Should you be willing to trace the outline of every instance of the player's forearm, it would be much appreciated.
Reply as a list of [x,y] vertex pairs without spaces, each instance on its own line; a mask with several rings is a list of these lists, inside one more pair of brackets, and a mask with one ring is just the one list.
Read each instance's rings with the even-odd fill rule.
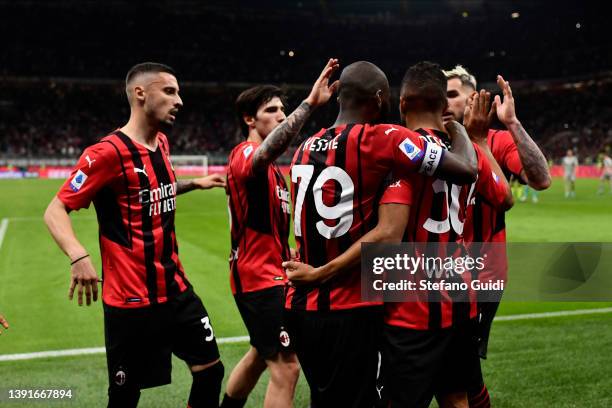
[[365,242],[373,243],[392,242],[401,242],[409,217],[410,206],[402,204],[393,204],[382,204],[378,210],[379,221],[376,226],[351,245],[348,250],[325,265],[319,268],[318,272],[322,281],[324,281],[359,266],[361,258],[361,244]]
[[[326,264],[316,269],[321,282],[324,282],[332,278],[355,268],[360,265],[361,257],[361,244],[364,242],[389,242],[389,236],[376,227],[352,244],[351,247],[342,254]],[[397,242],[401,241],[401,237],[396,241]]]
[[478,142],[478,146],[480,147],[492,168],[493,172],[498,176],[500,182],[503,186],[506,192],[505,196],[502,210],[505,211],[509,210],[514,204],[514,200],[512,195],[512,191],[509,184],[503,171],[494,157],[487,143],[485,138],[485,140]]
[[76,259],[88,253],[78,240],[73,230],[70,218],[63,204],[56,196],[51,202],[45,212],[44,217],[45,222],[52,236],[62,251],[72,260]]
[[542,152],[537,145],[522,126],[523,125],[518,120],[506,125],[513,138],[518,150],[519,156],[527,181],[528,185],[537,190],[543,190],[548,188],[551,183],[551,179],[547,161]]
[[304,101],[289,115],[285,121],[280,124],[266,137],[261,145],[255,151],[252,164],[254,172],[258,172],[263,170],[284,152],[301,129],[311,114],[314,109],[308,102]]
[[445,126],[451,138],[452,146],[448,153],[444,157],[436,173],[440,177],[453,183],[460,185],[472,183],[476,180],[478,168],[476,154],[472,143],[464,127],[456,122],[452,121]]
[[197,186],[194,180],[190,179],[188,180],[177,180],[177,189],[176,194],[178,195],[189,192],[197,188]]

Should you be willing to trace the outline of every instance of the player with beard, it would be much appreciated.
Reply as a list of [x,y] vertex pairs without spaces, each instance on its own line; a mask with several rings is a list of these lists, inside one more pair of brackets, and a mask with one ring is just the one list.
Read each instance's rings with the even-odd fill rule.
[[[455,142],[452,151],[445,151],[437,143],[430,143],[407,129],[397,125],[382,124],[389,109],[389,85],[385,75],[377,66],[361,60],[346,67],[340,76],[339,97],[340,111],[334,125],[319,132],[302,143],[294,155],[291,172],[295,233],[300,262],[294,261],[282,263],[295,286],[289,288],[286,307],[291,310],[290,319],[294,346],[310,387],[312,407],[371,407],[375,402],[375,383],[383,318],[382,302],[362,301],[358,256],[360,243],[369,240],[397,240],[401,237],[390,226],[390,213],[404,216],[394,221],[399,225],[407,220],[407,208],[378,208],[378,201],[386,186],[385,181],[390,175],[409,176],[419,173],[436,176],[461,184],[471,183],[475,180],[476,166],[474,151],[463,128],[457,124],[449,124]],[[382,228],[375,228],[377,214],[381,216]]]
[[175,354],[187,363],[193,378],[188,407],[217,407],[224,372],[208,313],[186,277],[179,258],[174,224],[177,195],[197,188],[204,189],[225,186],[224,180],[219,174],[192,180],[177,180],[170,159],[169,143],[164,131],[171,128],[182,105],[175,73],[169,66],[156,63],[143,63],[130,68],[126,78],[126,91],[131,111],[127,124],[85,149],[69,178],[48,206],[44,218],[51,234],[70,262],[71,274],[69,300],[78,288],[78,305],[82,306],[84,291],[87,305],[98,298],[98,277],[90,256],[73,231],[69,213],[94,204],[99,224],[99,237],[102,262],[104,322],[109,385],[109,407],[137,407],[141,389],[163,385],[171,382],[171,355]]
[[[543,190],[550,186],[551,180],[547,162],[542,152],[522,126],[516,115],[514,99],[509,83],[500,76],[497,77],[497,83],[503,94],[503,99],[497,95],[491,105],[490,96],[485,90],[479,93],[480,105],[486,113],[470,115],[468,103],[476,92],[476,78],[462,67],[458,66],[452,70],[444,72],[447,78],[447,90],[448,108],[444,115],[444,121],[454,120],[464,123],[470,136],[478,140],[486,140],[494,158],[508,177],[512,176],[527,184],[535,190]],[[504,211],[497,211],[485,201],[477,196],[474,208],[474,217],[473,242],[506,243]],[[489,336],[492,322],[498,307],[498,302],[480,302],[478,306],[478,322],[479,354],[482,358],[486,358]],[[488,391],[482,379],[468,391],[471,408],[489,407],[490,401]],[[505,256],[496,256],[497,263],[490,265],[494,276],[507,276],[507,260]],[[508,130],[499,130],[491,129],[491,123],[495,115]]]
[[[231,217],[231,241],[232,245],[230,257],[231,285],[235,300],[250,337],[251,347],[232,371],[227,384],[227,390],[222,403],[223,408],[242,407],[265,369],[269,368],[270,378],[263,407],[292,407],[295,386],[300,372],[296,355],[292,350],[291,334],[285,325],[284,310],[286,278],[281,262],[291,259],[288,241],[290,210],[289,195],[284,176],[274,161],[286,148],[288,144],[278,144],[276,139],[283,128],[278,126],[286,120],[282,91],[275,86],[265,85],[251,88],[241,93],[235,103],[245,141],[235,147],[229,157],[227,173],[227,188],[229,208]],[[337,87],[337,83],[329,83],[330,78],[338,68],[338,60],[330,59],[304,103],[310,109],[326,103]]]

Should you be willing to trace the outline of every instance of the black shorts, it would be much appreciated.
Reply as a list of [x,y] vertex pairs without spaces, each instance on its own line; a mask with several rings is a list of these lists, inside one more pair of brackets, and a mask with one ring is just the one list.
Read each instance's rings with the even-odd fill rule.
[[456,328],[433,330],[414,330],[386,325],[384,329],[384,341],[382,346],[384,383],[391,407],[413,408],[428,407],[435,394],[438,396],[465,391],[473,384],[480,368],[476,342],[473,336],[472,321]]
[[105,340],[109,381],[110,387],[134,387],[140,389],[169,384],[171,380],[171,357],[172,353],[190,365],[204,365],[219,359],[219,353],[209,316],[200,299],[192,290],[188,290],[166,303],[135,309],[123,309],[104,305]]
[[250,337],[250,343],[257,351],[259,355],[265,359],[271,358],[281,351],[292,351],[291,337],[285,321],[285,287],[281,285],[253,292],[242,293],[234,297],[239,311],[244,322]]
[[376,380],[378,364],[378,355],[383,324],[383,307],[363,307],[356,309],[326,312],[289,312],[289,326],[293,335],[295,350],[311,391],[311,407],[371,408],[376,402]]

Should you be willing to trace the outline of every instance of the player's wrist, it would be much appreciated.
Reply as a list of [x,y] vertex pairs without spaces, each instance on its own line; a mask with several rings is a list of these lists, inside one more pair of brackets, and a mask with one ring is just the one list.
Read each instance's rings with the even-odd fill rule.
[[333,268],[332,266],[329,262],[328,264],[315,268],[313,271],[316,281],[320,281],[324,280],[333,273]]
[[81,261],[89,257],[90,257],[90,255],[86,253],[73,259],[71,257],[71,260],[70,265],[72,266]]
[[515,117],[505,122],[504,123],[505,126],[512,132],[513,130],[517,130],[522,126],[520,121],[519,121],[517,117]]
[[85,248],[78,246],[79,247],[72,248],[66,251],[66,253],[71,263],[78,258],[88,254],[87,250],[85,250]]
[[311,111],[313,109],[317,106],[317,103],[313,97],[309,96],[304,100],[302,102],[301,107],[305,108],[307,111]]

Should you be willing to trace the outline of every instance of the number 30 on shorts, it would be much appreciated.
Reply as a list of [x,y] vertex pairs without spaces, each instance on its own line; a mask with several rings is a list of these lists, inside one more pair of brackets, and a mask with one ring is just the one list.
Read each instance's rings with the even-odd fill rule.
[[[323,218],[330,220],[338,220],[336,225],[332,227],[328,226],[323,220],[316,222],[317,231],[323,236],[328,239],[340,237],[348,232],[353,222],[353,206],[354,184],[349,174],[340,167],[330,166],[321,171],[312,186],[312,193],[314,197],[314,203],[318,214]],[[302,236],[301,225],[301,214],[308,187],[313,176],[314,170],[314,165],[294,165],[291,170],[292,182],[295,183],[299,180],[298,192],[296,198],[294,220],[295,236]],[[341,186],[340,200],[335,206],[327,206],[323,201],[323,185],[330,180],[337,182]]]
[[204,325],[204,329],[210,331],[210,334],[205,337],[205,341],[209,342],[213,340],[214,338],[214,334],[213,329],[210,323],[209,318],[210,317],[206,316],[201,319],[202,324]]

